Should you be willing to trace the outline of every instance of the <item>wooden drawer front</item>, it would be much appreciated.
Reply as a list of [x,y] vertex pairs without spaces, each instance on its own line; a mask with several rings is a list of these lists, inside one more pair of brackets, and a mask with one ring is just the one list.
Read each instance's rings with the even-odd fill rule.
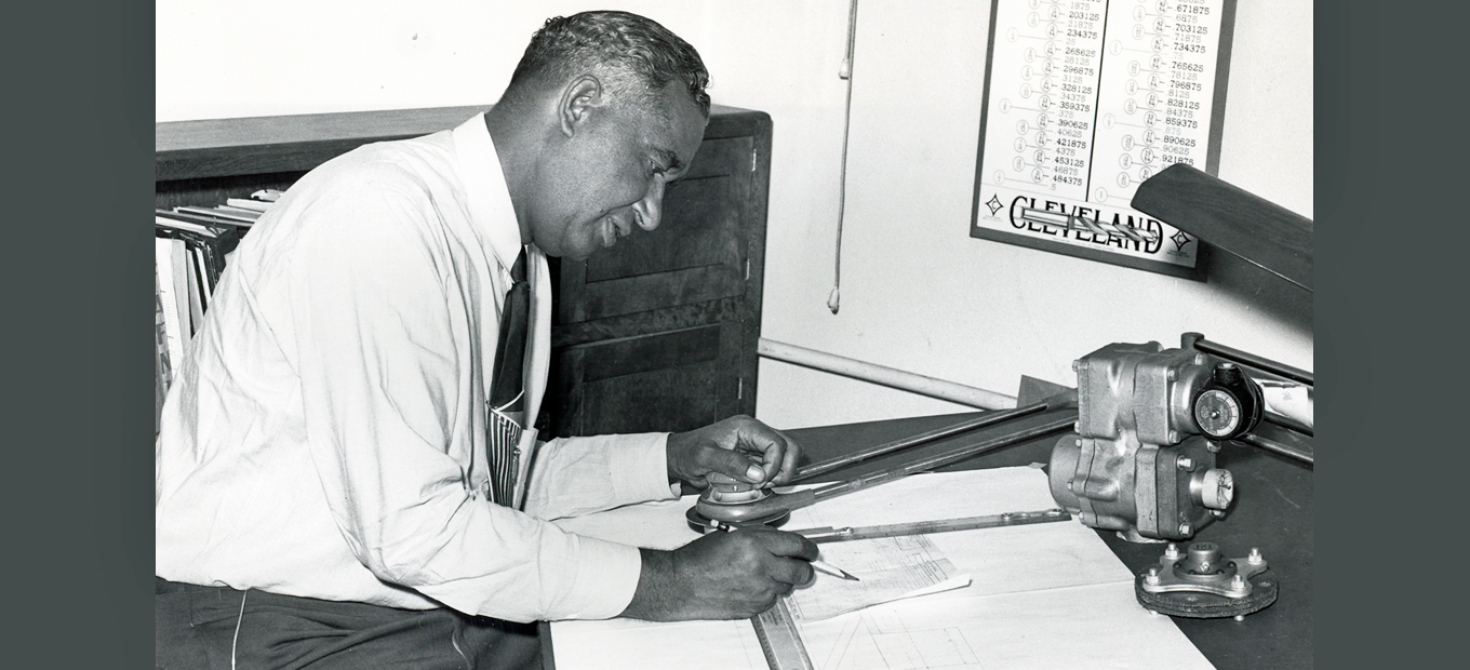
[[565,348],[555,353],[552,376],[558,392],[549,396],[553,435],[561,436],[658,431],[680,431],[701,427],[739,411],[740,379],[735,372],[739,359],[738,323],[722,323],[675,331],[636,336]]
[[663,221],[656,231],[624,237],[614,248],[596,253],[585,263],[566,262],[561,265],[563,294],[558,308],[561,323],[574,323],[737,296],[744,292],[751,210],[749,199],[750,166],[753,141],[749,136],[706,141],[701,148],[689,175],[670,184],[665,196]]

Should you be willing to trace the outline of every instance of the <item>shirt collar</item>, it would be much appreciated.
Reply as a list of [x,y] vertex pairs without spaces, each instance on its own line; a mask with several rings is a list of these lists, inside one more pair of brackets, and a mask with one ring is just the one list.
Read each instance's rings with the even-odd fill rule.
[[508,270],[513,264],[523,248],[518,223],[502,168],[482,112],[453,129],[454,150],[459,162],[473,232],[484,246],[493,254],[502,267]]

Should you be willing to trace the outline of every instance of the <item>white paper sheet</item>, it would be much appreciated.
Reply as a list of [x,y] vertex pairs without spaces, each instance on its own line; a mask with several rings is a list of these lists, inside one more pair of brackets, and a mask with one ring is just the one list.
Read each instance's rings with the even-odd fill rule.
[[[1136,603],[1131,573],[1090,529],[1072,521],[931,534],[926,536],[958,570],[973,577],[970,587],[875,606],[822,621],[802,622],[802,637],[816,667],[823,670],[887,670],[1049,668],[1169,668],[1173,670],[1202,670],[1213,668],[1168,617],[1152,614]],[[1004,468],[951,473],[924,474],[822,502],[794,513],[786,528],[887,524],[1054,508],[1045,474],[1035,468]],[[623,620],[553,623],[551,627],[557,670],[687,667],[706,669],[761,670],[766,667],[749,620],[660,624]],[[697,537],[682,516],[695,498],[630,508],[559,523],[573,531],[645,546],[673,548]]]
[[821,544],[821,560],[838,566],[860,578],[855,581],[818,574],[811,585],[792,593],[790,607],[795,618],[805,622],[826,619],[874,605],[906,598],[917,597],[967,586],[971,580],[968,574],[959,573],[952,562],[947,559],[925,535],[913,535]]
[[894,602],[824,621],[802,624],[803,639],[815,667],[821,670],[907,670],[948,669],[1019,670],[1065,668],[1106,669],[1207,669],[1212,667],[1166,616],[1150,614],[1137,605],[1130,585],[1102,584],[1061,589],[979,596],[951,597],[964,591]]

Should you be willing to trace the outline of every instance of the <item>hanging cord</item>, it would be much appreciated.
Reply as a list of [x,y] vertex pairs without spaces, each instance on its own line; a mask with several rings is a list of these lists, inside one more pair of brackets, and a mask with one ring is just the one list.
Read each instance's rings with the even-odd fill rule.
[[847,174],[847,161],[849,141],[852,100],[852,79],[855,48],[855,35],[858,0],[851,0],[846,58],[845,58],[838,76],[847,81],[846,103],[844,113],[844,131],[841,158],[841,169],[839,183],[839,206],[834,263],[834,285],[828,299],[827,306],[834,315],[838,313],[840,306],[841,254],[842,233],[845,210],[845,186]]
[[231,657],[231,670],[236,670],[236,666],[238,638],[243,619],[243,614],[245,607],[246,599],[248,596],[248,591],[243,591],[240,612],[237,618],[237,626],[232,640]]

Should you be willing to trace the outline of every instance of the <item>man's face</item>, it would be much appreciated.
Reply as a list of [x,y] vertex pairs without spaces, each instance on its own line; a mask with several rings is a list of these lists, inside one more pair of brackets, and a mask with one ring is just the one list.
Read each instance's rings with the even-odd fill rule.
[[630,235],[635,227],[651,231],[660,224],[665,184],[685,173],[703,137],[706,120],[686,92],[673,83],[656,96],[658,110],[649,105],[611,104],[600,106],[576,125],[576,132],[540,165],[538,197],[530,218],[532,241],[548,255],[584,260],[597,250],[613,246],[619,238]]

